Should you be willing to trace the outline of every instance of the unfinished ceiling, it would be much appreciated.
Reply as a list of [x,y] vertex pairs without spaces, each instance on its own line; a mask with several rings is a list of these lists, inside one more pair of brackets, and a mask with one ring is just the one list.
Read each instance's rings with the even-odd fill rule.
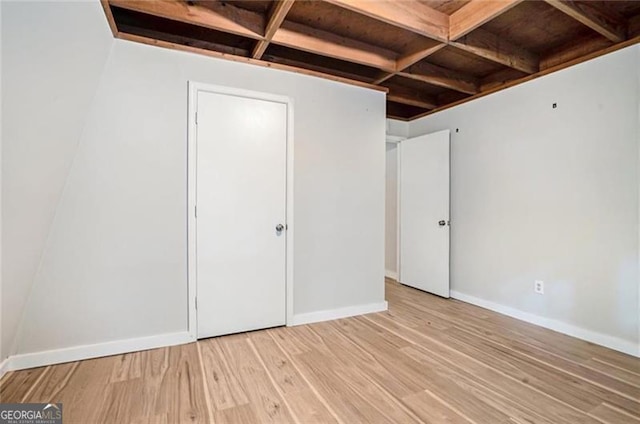
[[114,35],[119,38],[316,75],[346,82],[387,90],[387,115],[392,118],[410,120],[473,99],[635,43],[640,42],[640,1],[414,0],[247,0],[243,1],[101,0]]

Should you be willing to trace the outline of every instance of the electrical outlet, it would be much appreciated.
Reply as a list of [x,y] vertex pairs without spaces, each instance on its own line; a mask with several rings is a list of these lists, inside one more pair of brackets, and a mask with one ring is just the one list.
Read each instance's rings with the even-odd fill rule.
[[540,294],[544,294],[544,282],[540,280],[536,280],[534,283],[534,289],[535,293]]

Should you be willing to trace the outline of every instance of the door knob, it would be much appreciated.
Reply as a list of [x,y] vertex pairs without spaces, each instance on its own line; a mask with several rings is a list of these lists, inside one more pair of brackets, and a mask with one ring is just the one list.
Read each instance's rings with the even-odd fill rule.
[[446,221],[442,220],[441,220],[438,222],[439,226],[444,226],[446,225]]
[[283,231],[285,227],[282,224],[278,224],[275,228],[277,232],[281,232]]

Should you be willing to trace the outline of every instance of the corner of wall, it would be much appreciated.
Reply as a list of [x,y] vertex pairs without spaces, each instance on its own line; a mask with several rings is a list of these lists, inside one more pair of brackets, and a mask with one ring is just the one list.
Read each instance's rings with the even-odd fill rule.
[[386,134],[390,136],[407,137],[409,136],[409,129],[410,123],[402,121],[386,118]]

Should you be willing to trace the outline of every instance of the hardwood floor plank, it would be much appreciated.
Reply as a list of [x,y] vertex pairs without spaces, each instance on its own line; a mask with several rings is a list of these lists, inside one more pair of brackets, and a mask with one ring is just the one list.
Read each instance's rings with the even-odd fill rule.
[[243,337],[223,337],[211,341],[219,344],[222,353],[232,372],[236,374],[240,380],[243,388],[258,418],[260,423],[287,423],[294,422],[292,415],[282,398],[270,380],[259,360],[255,355],[245,336]]
[[93,359],[67,364],[55,365],[50,372],[55,369],[56,381],[52,379],[47,383],[42,381],[40,386],[25,400],[28,402],[63,403],[64,423],[99,423],[99,416],[103,407],[104,393],[107,389],[114,364],[118,361],[114,356],[102,358]]
[[129,379],[113,382],[108,385],[107,390],[103,393],[104,399],[97,418],[97,422],[108,422],[121,423],[141,420],[145,417],[144,410],[144,405],[140,402],[141,398],[140,394],[143,388],[144,382],[140,378],[136,379]]
[[[366,318],[377,323],[395,333],[413,341],[414,345],[410,348],[403,349],[404,353],[424,365],[430,365],[447,372],[456,371],[457,375],[450,377],[452,382],[459,383],[461,378],[467,376],[468,383],[481,381],[483,386],[506,398],[514,397],[535,416],[540,405],[545,405],[548,409],[548,416],[555,422],[564,422],[568,423],[581,422],[594,422],[594,420],[572,407],[556,400],[546,393],[535,390],[521,381],[507,376],[476,359],[467,356],[442,344],[436,340],[414,329],[400,325],[381,315],[371,315]],[[448,400],[452,397],[445,394],[441,396]],[[432,390],[435,394],[441,395]]]
[[221,351],[218,343],[213,339],[208,339],[197,342],[200,347],[203,364],[204,374],[213,410],[217,411],[249,404],[249,399],[242,385],[236,372],[230,367]]
[[589,415],[607,424],[640,424],[640,417],[635,417],[628,414],[610,405],[603,403],[597,407],[592,410]]
[[325,423],[327,424],[338,423],[337,419],[332,414],[324,404],[320,400],[316,394],[310,389],[304,389],[299,391],[293,392],[287,394],[288,403],[293,412],[301,424],[310,423]]
[[48,370],[48,367],[39,367],[20,371],[10,372],[4,375],[0,381],[0,403],[19,403],[28,395],[30,391],[34,389],[34,385],[41,379]]
[[322,397],[332,405],[334,411],[344,423],[370,422],[383,423],[394,423],[389,419],[366,400],[364,394],[345,384],[343,379],[340,375],[344,370],[333,363],[331,358],[316,352],[309,352],[295,356],[294,360],[301,371],[316,388]]
[[161,414],[166,413],[170,422],[190,422],[205,423],[209,422],[202,384],[202,371],[196,347],[194,343],[168,347],[168,366],[161,379],[155,404],[155,414]]
[[284,394],[301,391],[308,389],[307,385],[285,354],[268,334],[264,332],[254,332],[249,335],[249,338],[255,347],[262,360],[265,365],[267,371]]
[[109,423],[162,424],[190,422],[213,423],[357,423],[564,424],[640,424],[640,360],[459,301],[440,298],[388,281],[386,285],[390,311],[315,324],[278,328],[204,340],[194,343],[9,373],[0,382],[0,402],[63,402],[65,423]]
[[[457,344],[459,352],[465,350],[467,354],[481,356],[492,362],[493,367],[514,378],[527,379],[527,383],[580,410],[587,411],[606,401],[630,411],[640,411],[640,390],[629,386],[624,396],[620,395],[618,391],[604,389],[600,386],[595,385],[584,379],[578,379],[562,370],[550,367],[534,360],[519,352],[505,348],[492,342],[474,337],[459,329],[451,328],[442,341],[453,344],[461,340],[463,344]],[[473,347],[467,351],[464,345]]]
[[142,369],[140,360],[141,356],[141,352],[134,352],[116,356],[118,357],[118,362],[114,365],[111,376],[110,381],[115,382],[124,381],[136,378],[140,378],[142,374]]
[[241,405],[235,406],[221,410],[216,410],[214,418],[215,423],[224,424],[254,423],[261,422],[251,404],[243,404]]
[[640,366],[638,367],[637,372],[635,372],[617,367],[611,365],[593,358],[583,363],[582,366],[591,370],[599,372],[608,376],[636,387],[640,387]]
[[62,390],[66,388],[69,381],[80,364],[79,362],[71,362],[62,364],[51,366],[49,371],[39,380],[37,385],[30,393],[28,397],[30,402],[55,403],[59,397]]
[[[401,345],[394,344],[394,336],[387,333],[388,337],[378,338],[380,342],[376,344],[377,350],[369,350],[366,345],[356,342],[352,334],[346,319],[341,323],[325,323],[313,327],[315,332],[323,337],[324,343],[330,347],[331,355],[344,366],[363,368],[372,379],[399,398],[423,389],[424,385],[418,380],[413,372],[399,369],[395,364],[391,364],[381,351],[385,351],[388,355],[397,357],[398,349],[407,345],[403,340]],[[357,323],[351,320],[354,325],[354,330]]]
[[[545,364],[569,373],[574,376],[581,378],[599,386],[618,393],[629,393],[630,397],[637,398],[640,392],[635,393],[636,387],[611,376],[582,365],[584,361],[584,356],[570,360],[562,356],[555,354],[531,344],[521,341],[523,337],[518,333],[505,335],[505,327],[500,327],[495,331],[483,321],[481,324],[477,324],[472,320],[464,322],[450,313],[447,318],[451,320],[452,326],[474,334],[476,338],[481,334],[483,340],[487,339],[525,354]],[[427,309],[422,306],[414,304],[414,308],[420,309],[425,319],[440,319],[440,317],[430,315],[439,313]],[[406,321],[402,315],[401,320]],[[523,339],[530,342],[529,338]]]
[[421,418],[428,423],[468,424],[473,422],[453,410],[445,404],[437,399],[429,391],[422,391],[403,398],[403,401]]

